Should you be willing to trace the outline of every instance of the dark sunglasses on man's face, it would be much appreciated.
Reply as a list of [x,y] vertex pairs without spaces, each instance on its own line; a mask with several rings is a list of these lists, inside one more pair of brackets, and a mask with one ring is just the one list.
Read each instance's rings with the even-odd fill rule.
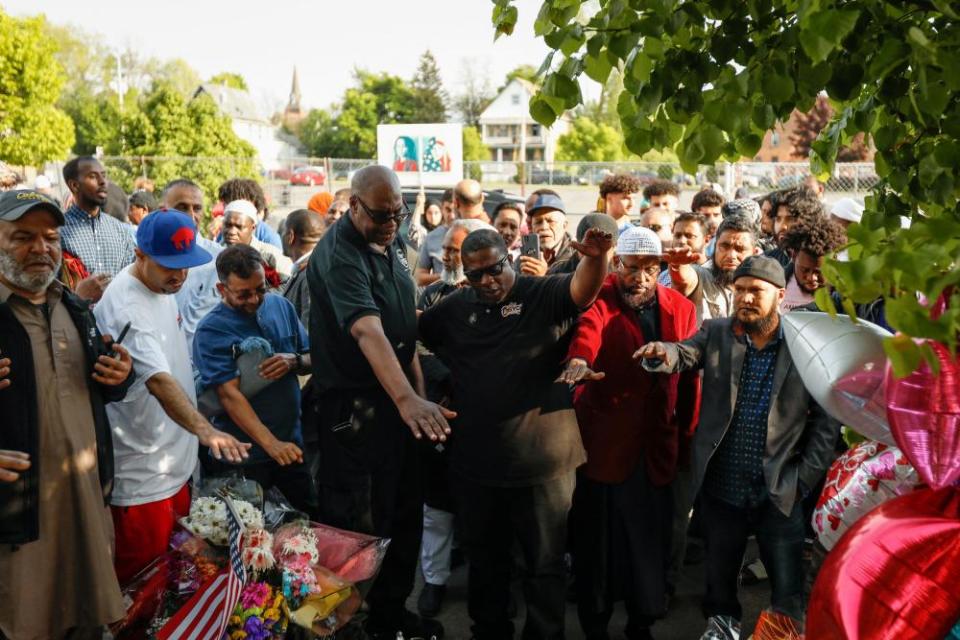
[[371,210],[358,196],[356,199],[364,211],[376,225],[385,225],[392,221],[399,225],[410,216],[410,212],[403,203],[398,211],[389,211]]
[[483,268],[463,271],[467,280],[471,282],[477,282],[481,281],[484,275],[489,275],[493,277],[501,276],[507,262],[507,256],[503,256],[498,262]]
[[664,227],[664,225],[656,224],[648,224],[650,225],[645,225],[646,227],[655,233],[659,233]]

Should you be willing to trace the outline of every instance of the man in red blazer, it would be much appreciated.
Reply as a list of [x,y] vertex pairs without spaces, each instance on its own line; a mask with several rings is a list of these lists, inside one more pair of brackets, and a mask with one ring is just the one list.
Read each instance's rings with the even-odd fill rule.
[[587,639],[605,638],[614,603],[623,598],[629,616],[625,636],[631,640],[649,638],[651,624],[666,613],[666,573],[670,556],[672,517],[671,486],[678,464],[688,464],[689,443],[698,417],[700,385],[697,373],[658,377],[638,368],[628,355],[647,342],[688,338],[696,332],[696,307],[680,293],[657,284],[662,250],[658,236],[647,228],[631,227],[620,234],[614,259],[615,272],[608,276],[594,305],[581,315],[568,352],[568,364],[560,379],[569,384],[587,382],[576,390],[574,403],[588,462],[579,469],[571,516],[571,534],[579,618]]

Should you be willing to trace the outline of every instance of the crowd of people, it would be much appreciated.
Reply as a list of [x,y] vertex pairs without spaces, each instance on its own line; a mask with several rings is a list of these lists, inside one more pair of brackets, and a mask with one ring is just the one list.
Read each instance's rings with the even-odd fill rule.
[[[563,638],[565,600],[573,595],[584,637],[606,639],[615,602],[626,603],[626,638],[649,638],[670,607],[685,561],[706,563],[705,618],[735,628],[743,614],[737,596],[749,536],[755,535],[774,610],[802,619],[811,504],[840,445],[838,428],[805,390],[782,337],[781,314],[813,308],[816,290],[831,287],[821,266],[846,243],[845,229],[864,209],[849,198],[826,207],[814,183],[752,199],[705,188],[681,211],[677,184],[618,173],[600,184],[597,208],[573,227],[561,196],[548,188],[488,210],[480,183],[464,179],[434,203],[420,194],[411,217],[394,171],[377,165],[356,171],[349,189],[319,194],[285,218],[278,233],[265,222],[269,204],[256,180],[230,179],[213,195],[186,178],[129,196],[123,221],[104,212],[110,196],[106,171],[94,157],[78,157],[64,165],[69,206],[35,189],[0,192],[0,413],[7,417],[0,441],[0,638],[93,637],[124,613],[120,588],[165,551],[196,479],[241,476],[280,491],[298,510],[325,524],[391,539],[382,567],[347,638],[444,637],[438,621],[457,546],[469,562],[468,610],[477,640],[513,638],[516,609],[507,587],[518,570],[523,580],[524,638]],[[419,564],[425,578],[416,613],[406,609]],[[881,301],[860,311],[885,326]],[[206,203],[216,200],[222,214],[210,222]]]

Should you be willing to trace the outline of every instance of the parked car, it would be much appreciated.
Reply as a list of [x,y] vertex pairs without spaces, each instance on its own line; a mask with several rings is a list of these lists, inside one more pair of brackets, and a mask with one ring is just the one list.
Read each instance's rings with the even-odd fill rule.
[[[587,180],[584,178],[575,177],[561,170],[555,170],[534,168],[529,170],[526,180],[527,184],[567,185],[580,184],[587,184]],[[519,175],[513,180],[519,183]]]
[[[519,203],[523,203],[525,199],[518,195],[507,193],[499,189],[497,190],[483,190],[484,200],[483,206],[488,215],[492,217],[495,210],[501,203],[507,201]],[[405,188],[402,192],[405,205],[411,213],[415,207],[417,195],[420,189],[412,188]],[[425,193],[427,200],[432,200],[440,202],[444,189],[434,188],[425,188]],[[403,228],[406,229],[406,223]]]
[[295,169],[290,177],[290,185],[304,185],[309,186],[324,185],[326,181],[326,173],[323,167],[310,166],[300,167]]

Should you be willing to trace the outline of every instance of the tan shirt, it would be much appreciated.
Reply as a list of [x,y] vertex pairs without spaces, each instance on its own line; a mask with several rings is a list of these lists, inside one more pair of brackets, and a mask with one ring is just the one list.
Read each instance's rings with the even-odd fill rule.
[[0,631],[12,640],[59,637],[71,628],[100,626],[123,618],[124,606],[113,566],[113,526],[108,508],[104,504],[98,473],[94,419],[86,381],[87,367],[81,338],[61,299],[62,288],[56,282],[49,288],[46,305],[35,305],[16,295],[0,283],[0,302],[8,301],[14,314],[29,335],[35,368],[38,411],[39,452],[33,468],[39,473],[39,540],[14,548],[9,545],[0,546]]

